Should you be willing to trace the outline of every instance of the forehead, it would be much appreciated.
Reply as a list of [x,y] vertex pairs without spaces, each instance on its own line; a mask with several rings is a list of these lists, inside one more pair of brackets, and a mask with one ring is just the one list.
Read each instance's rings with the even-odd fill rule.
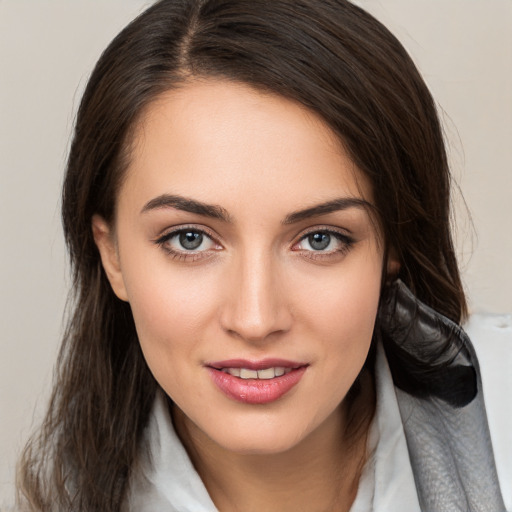
[[134,131],[131,157],[120,199],[127,193],[140,203],[163,193],[181,194],[209,202],[213,199],[227,208],[241,199],[259,203],[263,209],[277,200],[280,204],[289,203],[290,208],[328,200],[335,196],[361,197],[372,203],[371,188],[366,178],[351,160],[337,136],[319,116],[295,102],[278,95],[261,92],[247,85],[221,80],[198,80],[162,94],[146,108]]

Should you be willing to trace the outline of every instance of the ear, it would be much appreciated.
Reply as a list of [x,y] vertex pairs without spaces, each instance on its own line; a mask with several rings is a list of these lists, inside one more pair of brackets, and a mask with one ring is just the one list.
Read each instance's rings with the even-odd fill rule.
[[387,255],[386,270],[387,281],[392,282],[397,277],[401,267],[401,265],[396,251],[392,246],[389,250]]
[[117,246],[114,235],[109,224],[99,215],[94,215],[92,219],[92,229],[94,240],[99,251],[103,267],[112,288],[117,297],[124,301],[128,301],[125,285],[120,264]]

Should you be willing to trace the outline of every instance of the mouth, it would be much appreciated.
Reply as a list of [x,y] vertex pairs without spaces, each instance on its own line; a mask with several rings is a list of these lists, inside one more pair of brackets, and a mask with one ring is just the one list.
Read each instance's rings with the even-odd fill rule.
[[294,388],[299,382],[309,366],[308,364],[282,360],[265,360],[256,362],[244,360],[230,360],[206,364],[206,366],[214,383],[221,392],[229,398],[247,404],[265,404],[276,401]]

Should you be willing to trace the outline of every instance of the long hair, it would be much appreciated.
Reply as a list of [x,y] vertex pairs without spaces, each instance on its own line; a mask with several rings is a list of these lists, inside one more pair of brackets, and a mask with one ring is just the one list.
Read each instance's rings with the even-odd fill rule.
[[110,44],[93,70],[80,105],[63,188],[62,217],[73,277],[70,315],[57,364],[53,392],[42,428],[26,447],[19,468],[19,494],[28,511],[116,511],[122,509],[131,471],[137,461],[137,447],[148,418],[157,386],[141,354],[129,305],[116,298],[103,271],[91,228],[92,215],[99,214],[110,223],[114,220],[117,194],[130,158],[131,134],[144,109],[164,91],[182,86],[195,77],[211,77],[237,81],[296,101],[320,115],[339,137],[356,165],[369,179],[373,187],[376,209],[386,247],[393,250],[401,264],[399,276],[423,302],[458,322],[467,311],[450,233],[450,178],[440,125],[431,95],[406,51],[390,32],[366,12],[344,0],[160,0],[128,25]]

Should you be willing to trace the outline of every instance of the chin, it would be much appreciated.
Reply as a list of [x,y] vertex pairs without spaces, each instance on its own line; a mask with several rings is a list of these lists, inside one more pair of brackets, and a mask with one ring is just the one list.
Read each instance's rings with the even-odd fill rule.
[[307,433],[290,432],[281,430],[277,432],[273,429],[252,429],[252,430],[236,433],[231,430],[225,438],[214,439],[222,448],[230,452],[240,455],[277,455],[291,450],[300,444],[307,437]]
[[306,443],[317,434],[324,436],[332,427],[336,428],[337,422],[331,421],[339,415],[325,411],[312,411],[310,407],[304,409],[288,407],[284,410],[270,407],[266,412],[259,407],[250,406],[251,410],[247,410],[240,414],[226,414],[219,423],[208,422],[205,434],[222,448],[230,452],[242,455],[275,455],[287,452]]

